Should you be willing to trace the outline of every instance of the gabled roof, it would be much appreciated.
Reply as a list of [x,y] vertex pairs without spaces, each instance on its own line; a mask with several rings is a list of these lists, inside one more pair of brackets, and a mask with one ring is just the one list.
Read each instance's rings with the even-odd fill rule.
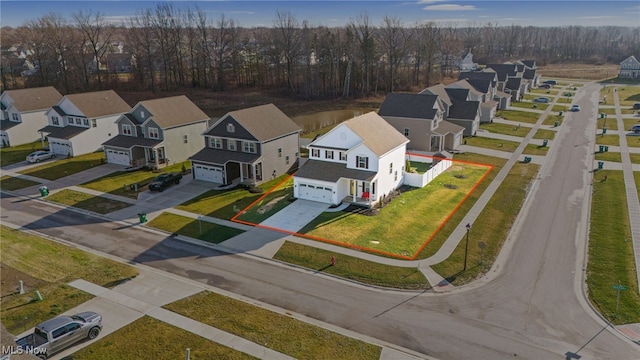
[[507,77],[514,76],[518,75],[517,74],[517,66],[513,64],[487,64],[487,68],[489,68],[495,71],[498,76],[498,80],[502,82],[507,80]]
[[636,57],[632,55],[630,56],[621,62],[621,63],[623,62],[627,62],[625,61],[631,60],[636,63],[640,63],[636,58]]
[[437,95],[439,100],[440,101],[444,103],[448,106],[452,106],[452,102],[447,93],[444,84],[439,83],[439,84],[434,85],[425,89],[420,92],[420,94],[426,94]]
[[536,70],[534,69],[529,68],[525,68],[525,70],[522,77],[529,80],[534,79],[534,78],[536,74]]
[[234,111],[228,113],[210,127],[204,135],[215,135],[211,131],[221,122],[228,117],[232,118],[247,131],[257,140],[262,142],[286,135],[301,131],[301,128],[279,109],[273,104],[268,104]]
[[260,158],[260,155],[251,153],[247,153],[235,151],[230,151],[222,149],[207,148],[201,150],[189,158],[190,160],[217,165],[223,165],[229,162],[248,163],[253,163]]
[[491,80],[485,79],[465,79],[473,88],[479,92],[484,94],[488,93],[490,88],[491,88]]
[[480,102],[478,101],[456,101],[450,109],[448,119],[466,119],[471,120],[475,119],[478,113]]
[[464,127],[458,125],[445,120],[446,121],[441,121],[438,125],[438,126],[434,131],[439,134],[444,135],[448,133],[452,133],[454,134],[461,133],[464,131]]
[[163,129],[209,120],[209,117],[188,98],[184,95],[180,96],[168,97],[142,101],[138,103],[135,107],[141,106],[150,112],[150,118]]
[[512,90],[519,90],[522,82],[522,78],[509,78],[505,84],[505,88]]
[[465,88],[453,88],[447,87],[445,90],[454,104],[458,101],[465,101],[468,99],[469,93],[470,90]]
[[365,146],[379,156],[383,155],[396,148],[409,142],[409,140],[384,119],[373,111],[343,122],[342,124],[350,129],[363,140]]
[[5,92],[13,101],[13,105],[19,112],[24,112],[47,109],[57,104],[64,97],[54,87],[50,86],[48,87],[30,88],[26,89],[12,90],[6,90]]
[[13,121],[5,120],[0,120],[0,130],[4,131],[9,129],[20,124],[21,123]]
[[295,174],[296,177],[305,178],[330,182],[336,182],[341,178],[353,179],[357,180],[368,181],[373,180],[377,174],[376,172],[357,169],[347,168],[346,164],[342,163],[321,161],[317,160],[308,160]]
[[461,79],[463,80],[458,80],[458,81],[448,85],[447,88],[452,88],[452,85],[456,85],[468,90],[468,93],[470,93],[474,94],[479,97],[483,95],[483,92],[479,91],[467,80],[465,79]]
[[101,144],[103,145],[129,149],[135,146],[149,147],[153,147],[163,142],[160,140],[145,138],[141,136],[136,137],[124,135],[118,135]]
[[89,129],[89,128],[85,127],[75,126],[70,125],[63,127],[51,126],[47,126],[37,131],[48,133],[48,138],[66,139],[70,139],[75,136]]
[[466,79],[467,80],[476,80],[480,81],[481,80],[490,81],[491,86],[494,87],[497,81],[496,78],[496,72],[492,70],[487,71],[486,69],[483,71],[464,72],[459,74],[458,80]]
[[438,95],[419,93],[421,94],[388,93],[377,114],[383,116],[422,119],[433,120],[437,112],[435,108]]
[[529,68],[534,69],[536,68],[536,64],[535,60],[520,60]]
[[131,108],[125,101],[112,90],[107,90],[105,91],[100,91],[67,95],[64,97],[71,102],[88,118],[93,118],[128,112]]

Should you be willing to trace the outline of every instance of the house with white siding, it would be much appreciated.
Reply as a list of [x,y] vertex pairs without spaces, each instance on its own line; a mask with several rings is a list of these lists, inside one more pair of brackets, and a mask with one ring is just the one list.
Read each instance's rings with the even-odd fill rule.
[[4,91],[0,97],[0,105],[1,109],[0,118],[0,147],[11,146],[15,146],[30,143],[39,140],[40,136],[38,130],[48,124],[46,113],[51,107],[57,104],[63,97],[55,88],[51,87],[45,87],[11,90]]

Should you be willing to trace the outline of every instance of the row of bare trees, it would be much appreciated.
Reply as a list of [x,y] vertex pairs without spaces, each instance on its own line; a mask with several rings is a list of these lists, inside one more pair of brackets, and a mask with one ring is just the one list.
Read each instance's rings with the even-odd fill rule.
[[[233,20],[223,15],[216,19],[207,18],[207,13],[197,8],[185,10],[175,8],[169,3],[158,3],[155,7],[140,10],[123,25],[118,26],[108,23],[103,15],[97,12],[77,12],[69,22],[57,14],[50,14],[15,29],[3,29],[3,45],[20,45],[26,50],[28,61],[36,66],[35,71],[22,78],[27,86],[54,86],[66,93],[118,87],[156,91],[191,87],[223,91],[229,87],[267,87],[284,91],[294,96],[309,98],[362,97],[373,93],[406,90],[427,86],[454,74],[456,61],[470,49],[478,63],[497,62],[527,58],[536,59],[538,63],[567,61],[571,62],[616,63],[632,54],[640,54],[640,28],[571,26],[565,27],[544,27],[500,26],[496,23],[457,25],[453,23],[425,23],[407,24],[397,17],[386,16],[380,24],[373,24],[365,12],[342,27],[331,28],[310,25],[289,12],[276,12],[272,28],[242,28]],[[105,66],[114,52],[114,42],[124,43],[124,53],[131,55],[132,71],[127,74],[117,74]],[[24,69],[5,55],[2,66],[2,84],[5,89],[19,86],[16,80]]]

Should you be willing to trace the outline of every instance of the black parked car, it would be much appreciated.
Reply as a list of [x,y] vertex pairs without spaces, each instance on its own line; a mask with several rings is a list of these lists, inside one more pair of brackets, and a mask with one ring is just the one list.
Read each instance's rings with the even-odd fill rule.
[[158,191],[162,192],[165,188],[170,186],[172,184],[178,184],[182,178],[182,173],[166,173],[158,176],[149,184],[148,188],[152,191]]

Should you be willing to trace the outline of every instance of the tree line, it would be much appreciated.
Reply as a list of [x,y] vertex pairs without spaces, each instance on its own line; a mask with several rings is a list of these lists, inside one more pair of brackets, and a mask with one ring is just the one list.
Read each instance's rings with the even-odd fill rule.
[[[74,13],[69,21],[54,12],[15,28],[3,28],[3,44],[21,45],[26,51],[28,62],[38,65],[29,76],[22,76],[17,61],[3,55],[2,84],[5,89],[23,86],[54,86],[64,93],[120,88],[135,90],[168,91],[188,87],[223,91],[231,87],[268,87],[299,98],[356,98],[378,93],[413,90],[431,85],[454,73],[457,61],[469,50],[479,64],[522,59],[535,59],[538,64],[566,62],[617,63],[631,54],[640,55],[640,28],[572,26],[555,27],[505,26],[490,22],[483,24],[471,22],[466,24],[425,22],[409,24],[394,16],[385,16],[381,23],[374,24],[365,11],[342,27],[313,26],[288,11],[276,12],[271,28],[242,28],[235,20],[224,15],[214,19],[198,8],[176,9],[169,3],[159,3],[154,7],[140,10],[123,25],[117,26],[108,22],[103,14],[91,11]],[[121,74],[96,64],[106,64],[116,51],[114,47],[119,41],[132,66],[131,73]]]

